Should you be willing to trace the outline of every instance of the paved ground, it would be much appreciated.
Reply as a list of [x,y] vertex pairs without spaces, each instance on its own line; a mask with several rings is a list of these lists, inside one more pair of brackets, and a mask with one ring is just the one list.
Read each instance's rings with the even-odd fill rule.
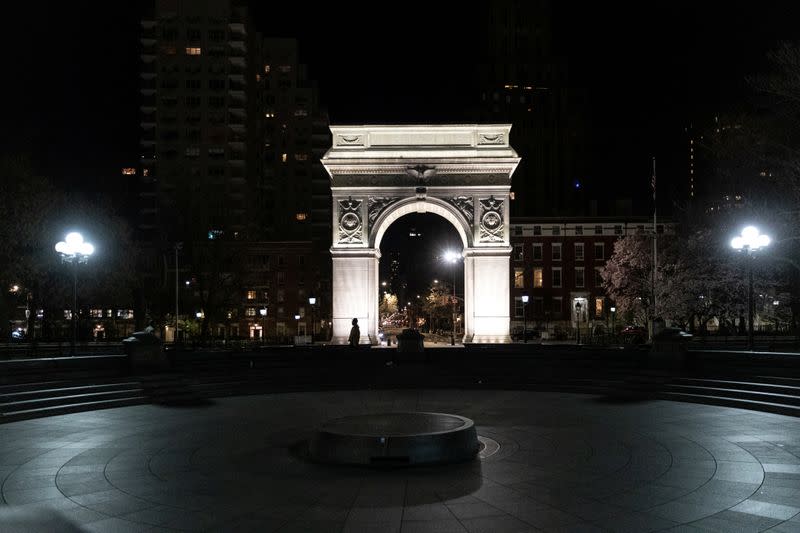
[[[0,425],[0,476],[2,480],[0,530],[8,529],[9,509],[55,509],[87,531],[226,531],[379,532],[636,531],[800,531],[800,419],[718,407],[666,402],[612,403],[588,396],[555,393],[423,390],[304,393],[218,399],[207,405],[176,407],[142,406],[91,412]],[[490,457],[462,465],[384,471],[310,464],[291,450],[317,424],[334,417],[391,410],[424,410],[462,414],[476,420],[479,434],[501,443],[499,451]]]

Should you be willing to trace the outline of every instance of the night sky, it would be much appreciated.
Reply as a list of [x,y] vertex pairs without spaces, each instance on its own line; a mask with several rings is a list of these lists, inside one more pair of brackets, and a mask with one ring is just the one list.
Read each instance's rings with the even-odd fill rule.
[[[660,184],[683,178],[681,133],[685,125],[731,108],[747,94],[744,77],[764,68],[764,53],[782,39],[800,39],[799,9],[794,2],[672,2],[657,3],[558,3],[554,22],[555,50],[567,57],[573,83],[589,88],[593,129],[593,178],[629,186],[635,195],[647,199],[651,156],[659,157]],[[0,151],[7,153],[28,152],[37,168],[66,187],[82,190],[98,189],[123,195],[118,186],[119,168],[136,163],[139,137],[138,90],[140,4],[80,2],[49,4],[31,3],[4,17],[12,23],[6,34],[5,106]],[[301,58],[319,84],[333,123],[453,122],[462,120],[465,109],[480,99],[471,58],[480,44],[476,38],[481,21],[470,3],[453,3],[450,10],[431,2],[405,2],[394,5],[323,3],[311,10],[309,3],[291,2],[281,6],[260,1],[254,10],[258,27],[265,35],[299,38]]]

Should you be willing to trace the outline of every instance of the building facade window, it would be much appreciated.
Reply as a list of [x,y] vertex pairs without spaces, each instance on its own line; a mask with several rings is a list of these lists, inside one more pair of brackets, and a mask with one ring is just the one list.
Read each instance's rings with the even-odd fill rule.
[[594,259],[597,260],[603,260],[605,259],[604,254],[604,243],[594,243]]
[[201,48],[199,47],[186,47],[185,50],[186,55],[198,56],[201,55]]
[[533,234],[536,235],[541,235],[541,226],[537,225],[534,225],[533,228]]
[[562,287],[562,271],[561,267],[554,267],[552,270],[552,288],[558,288]]
[[614,233],[617,235],[621,235],[623,232],[623,226],[621,225],[615,225],[614,228]]
[[532,248],[533,252],[533,260],[537,261],[541,261],[542,259],[542,244],[540,243],[534,243]]
[[551,307],[551,311],[554,317],[559,317],[562,312],[562,296],[552,298]]
[[524,269],[520,268],[514,268],[514,288],[524,288]]
[[524,245],[522,244],[514,244],[513,247],[513,259],[514,261],[518,261],[520,262],[524,260]]
[[555,261],[561,261],[562,255],[562,244],[560,243],[553,243],[552,246],[552,260]]
[[584,243],[576,243],[574,244],[575,252],[575,261],[583,261],[584,259]]
[[597,235],[602,235],[603,231],[603,229],[601,225],[596,225],[594,228],[594,234]]
[[245,315],[248,317],[254,317],[256,314],[256,309],[253,307],[247,307],[245,311]]
[[552,234],[553,236],[557,236],[560,235],[560,226],[555,225],[553,226],[552,227]]
[[533,288],[543,288],[543,268],[534,268],[533,273]]
[[256,295],[256,290],[248,290],[246,294],[247,300],[255,300],[257,296]]
[[577,236],[583,235],[583,226],[576,226],[575,229],[575,235],[579,235]]
[[585,271],[584,267],[575,267],[575,288],[583,288],[585,285]]
[[595,317],[602,317],[604,313],[604,298],[602,297],[596,297],[595,300]]

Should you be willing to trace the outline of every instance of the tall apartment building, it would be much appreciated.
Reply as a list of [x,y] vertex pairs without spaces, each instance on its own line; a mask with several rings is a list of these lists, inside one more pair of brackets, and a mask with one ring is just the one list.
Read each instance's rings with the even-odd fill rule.
[[511,182],[514,200],[511,204],[512,216],[547,216],[588,215],[589,200],[586,196],[584,180],[588,164],[587,143],[587,91],[571,84],[566,59],[557,48],[553,34],[555,25],[554,3],[549,0],[534,2],[499,1],[483,4],[485,18],[482,53],[479,77],[482,87],[477,118],[480,123],[511,123],[510,141],[522,159]]
[[[142,22],[142,108],[141,172],[139,176],[137,233],[147,251],[141,267],[155,285],[172,276],[175,270],[174,243],[187,243],[178,259],[182,275],[190,276],[193,269],[203,268],[189,250],[207,250],[202,241],[230,242],[233,249],[244,246],[280,248],[280,242],[313,242],[313,252],[309,258],[311,274],[304,282],[303,292],[317,296],[318,317],[324,318],[330,306],[330,216],[329,181],[318,160],[329,144],[327,115],[319,108],[317,91],[297,57],[297,42],[289,39],[264,39],[256,30],[247,9],[234,0],[154,0],[152,11]],[[266,304],[266,297],[241,303],[249,306]],[[244,272],[241,283],[249,283],[253,276]],[[243,285],[242,294],[251,294]]]

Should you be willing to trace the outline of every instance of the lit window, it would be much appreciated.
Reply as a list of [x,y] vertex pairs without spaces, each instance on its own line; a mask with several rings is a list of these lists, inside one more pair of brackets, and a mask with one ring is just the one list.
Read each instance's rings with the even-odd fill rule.
[[245,311],[245,315],[249,317],[252,317],[256,315],[256,309],[252,307],[248,307]]
[[296,213],[295,217],[297,221],[302,221],[307,219],[307,213]]
[[281,156],[281,161],[282,163],[286,163],[287,161],[287,155],[286,153],[282,153]]
[[144,177],[148,177],[149,175],[149,169],[146,168],[142,170],[142,174]]
[[602,297],[599,297],[595,298],[595,317],[599,317],[603,315],[604,305],[604,300]]
[[186,55],[190,55],[197,56],[201,55],[201,48],[199,47],[186,47],[185,50]]
[[514,268],[514,288],[524,288],[524,272],[522,268]]
[[261,75],[260,74],[256,74],[255,76],[255,80],[258,82],[260,82],[261,78]]
[[562,247],[561,243],[553,243],[552,246],[552,260],[555,261],[561,261],[562,253]]
[[103,316],[103,310],[101,309],[91,309],[90,312],[90,317],[93,318],[102,318]]
[[137,173],[136,172],[135,168],[127,167],[122,169],[122,174],[125,175],[134,175]]
[[534,288],[542,288],[543,284],[543,268],[535,268],[533,272],[534,279],[533,284]]
[[72,311],[70,310],[64,310],[64,319],[67,320],[71,320],[72,318]]
[[295,160],[298,161],[307,161],[308,159],[308,154],[302,153],[296,153],[294,156]]
[[271,73],[270,72],[271,68],[268,64],[264,66],[264,70],[265,74]]
[[576,261],[580,261],[584,260],[584,243],[575,243],[575,259]]
[[248,290],[246,294],[248,296],[246,296],[248,300],[252,300],[256,299],[256,291],[254,290]]
[[223,234],[223,231],[218,229],[212,229],[210,230],[209,230],[207,235],[209,240],[212,240],[220,238]]

